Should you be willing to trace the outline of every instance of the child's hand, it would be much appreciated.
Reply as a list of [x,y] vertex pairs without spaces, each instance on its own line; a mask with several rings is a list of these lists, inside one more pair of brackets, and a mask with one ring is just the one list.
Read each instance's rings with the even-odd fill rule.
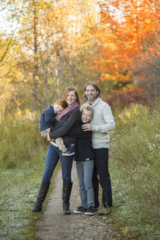
[[82,129],[85,131],[92,131],[92,125],[88,123],[83,125],[82,124]]

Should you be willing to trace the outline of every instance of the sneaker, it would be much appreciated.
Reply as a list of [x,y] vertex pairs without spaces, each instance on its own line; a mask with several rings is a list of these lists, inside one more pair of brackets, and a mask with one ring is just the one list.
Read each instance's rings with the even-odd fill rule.
[[94,215],[95,213],[95,208],[91,206],[92,207],[90,207],[86,210],[88,211],[84,213],[87,215]]
[[87,208],[85,208],[81,206],[76,209],[78,210],[74,210],[74,213],[85,213],[87,210]]
[[65,152],[62,152],[62,156],[71,156],[75,154],[75,152],[73,152],[67,149]]

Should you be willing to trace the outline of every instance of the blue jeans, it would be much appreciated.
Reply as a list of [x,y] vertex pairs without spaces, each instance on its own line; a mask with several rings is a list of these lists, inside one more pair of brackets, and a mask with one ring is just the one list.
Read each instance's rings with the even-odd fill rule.
[[81,203],[82,207],[87,208],[88,208],[95,205],[94,202],[94,192],[92,182],[93,169],[94,165],[94,160],[91,160],[87,161],[82,161],[78,162],[77,160],[76,165],[77,171],[79,183],[79,190],[81,201]]
[[[46,157],[45,168],[44,172],[43,177],[42,179],[50,182],[52,176],[55,168],[60,158],[62,169],[62,177],[64,182],[71,182],[71,172],[73,161],[73,157],[75,156],[62,156],[62,151],[59,150],[59,148],[54,146],[55,145],[50,144],[48,150]],[[73,152],[75,152],[75,146],[70,146],[66,148],[70,150]]]

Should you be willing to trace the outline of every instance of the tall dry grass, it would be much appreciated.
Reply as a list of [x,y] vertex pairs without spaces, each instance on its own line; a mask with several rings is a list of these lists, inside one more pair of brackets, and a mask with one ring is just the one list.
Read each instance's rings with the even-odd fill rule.
[[110,169],[112,177],[113,186],[114,204],[120,206],[115,212],[114,217],[119,226],[120,231],[124,237],[132,236],[138,239],[160,239],[160,160],[160,109],[155,109],[151,114],[146,106],[136,105],[124,110],[123,113],[116,117],[116,130],[111,133],[112,139],[110,150]]
[[22,163],[27,162],[31,164],[33,160],[38,162],[44,149],[46,149],[48,145],[48,143],[45,139],[41,137],[39,130],[39,118],[33,115],[33,116],[29,112],[26,114],[21,114],[21,116],[10,116],[6,117],[0,125],[0,165],[6,168],[14,168],[21,165]]

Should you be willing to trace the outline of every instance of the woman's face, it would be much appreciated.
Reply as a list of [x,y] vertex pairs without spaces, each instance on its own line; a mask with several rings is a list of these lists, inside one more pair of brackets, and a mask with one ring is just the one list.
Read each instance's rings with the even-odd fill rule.
[[73,104],[77,99],[76,95],[74,90],[73,90],[69,92],[67,96],[66,101],[68,104],[69,105]]

